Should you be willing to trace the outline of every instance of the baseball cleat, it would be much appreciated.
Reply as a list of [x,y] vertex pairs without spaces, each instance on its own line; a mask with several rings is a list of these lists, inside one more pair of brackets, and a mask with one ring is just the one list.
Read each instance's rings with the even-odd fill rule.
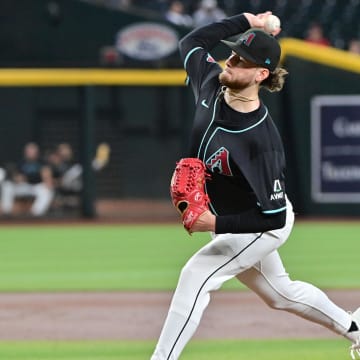
[[353,320],[356,324],[359,330],[355,331],[354,334],[356,337],[355,341],[353,343],[350,348],[350,354],[352,359],[360,359],[360,307],[353,313],[352,314],[352,322]]

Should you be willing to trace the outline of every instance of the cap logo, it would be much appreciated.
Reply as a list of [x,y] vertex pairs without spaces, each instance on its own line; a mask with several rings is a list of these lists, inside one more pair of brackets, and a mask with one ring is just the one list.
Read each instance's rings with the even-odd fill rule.
[[269,64],[267,65],[271,64],[271,61],[268,57],[265,61],[265,64]]
[[257,35],[253,32],[250,32],[246,34],[241,38],[243,44],[247,45],[245,46],[250,46],[252,42],[256,36]]

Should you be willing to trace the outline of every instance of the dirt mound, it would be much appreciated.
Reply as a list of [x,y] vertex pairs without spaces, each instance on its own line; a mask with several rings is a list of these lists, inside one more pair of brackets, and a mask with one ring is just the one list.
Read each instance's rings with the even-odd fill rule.
[[[12,293],[0,294],[0,340],[85,340],[89,339],[106,340],[135,340],[157,339],[167,312],[171,297],[171,292],[107,292],[105,293]],[[243,291],[236,292],[221,291],[214,294],[195,337],[204,339],[219,338],[227,339],[242,338],[328,338],[337,336],[328,330],[287,313],[274,310],[269,308],[251,292]],[[357,308],[360,303],[360,290],[333,290],[327,292],[330,298],[343,308],[350,310]]]

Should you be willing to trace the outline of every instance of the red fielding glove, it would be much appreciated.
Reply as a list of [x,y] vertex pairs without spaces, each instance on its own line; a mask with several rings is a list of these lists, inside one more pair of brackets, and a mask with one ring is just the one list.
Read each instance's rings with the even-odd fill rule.
[[172,176],[170,187],[170,193],[174,207],[180,212],[185,229],[191,234],[191,228],[201,214],[210,209],[208,208],[209,198],[204,189],[206,179],[211,176],[206,172],[206,168],[203,162],[197,158],[182,158],[176,165],[176,167]]

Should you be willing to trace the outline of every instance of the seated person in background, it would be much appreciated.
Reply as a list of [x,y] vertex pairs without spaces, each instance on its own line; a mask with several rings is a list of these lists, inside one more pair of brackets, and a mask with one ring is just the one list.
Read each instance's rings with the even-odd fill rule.
[[53,148],[51,149],[46,151],[45,158],[46,165],[49,167],[52,173],[53,182],[54,188],[55,189],[59,188],[61,185],[62,178],[63,174],[66,170],[66,165],[64,164],[60,155],[57,148]]
[[348,46],[348,51],[351,53],[360,55],[360,40],[355,38],[350,40]]
[[193,15],[194,27],[198,27],[206,25],[220,20],[226,17],[225,13],[218,5],[217,0],[202,0],[199,5],[199,8],[195,11]]
[[[58,171],[61,173],[60,180],[58,187],[60,192],[67,193],[72,192],[76,193],[81,191],[82,187],[82,175],[83,169],[80,163],[76,163],[74,160],[72,147],[67,143],[62,143],[58,145],[57,150],[58,155],[60,158],[60,166],[58,166]],[[94,171],[98,171],[102,169],[108,163],[110,155],[110,149],[109,145],[105,143],[100,143],[97,148],[95,157],[92,162],[92,167]]]
[[23,159],[19,164],[14,166],[12,173],[8,174],[7,179],[1,184],[2,192],[1,205],[3,214],[7,215],[11,215],[13,211],[14,202],[16,198],[25,197],[33,197],[34,200],[30,209],[30,214],[34,216],[42,216],[47,212],[51,204],[54,194],[54,187],[52,173],[51,169],[41,161],[39,148],[37,144],[30,142],[25,145]]
[[79,169],[82,167],[78,164],[75,164],[72,160],[72,150],[69,144],[63,143],[51,149],[46,152],[46,162],[51,170],[53,179],[55,194],[53,204],[53,208],[76,207],[79,205],[79,200],[78,196],[82,187]]
[[80,164],[75,162],[74,159],[73,150],[70,144],[66,143],[62,143],[57,146],[57,153],[59,157],[60,165],[58,169],[61,174],[59,185],[59,191],[64,193],[71,192],[78,193],[82,188],[82,177],[81,179],[82,172],[82,168]]
[[305,38],[305,42],[306,41],[313,44],[325,46],[331,46],[331,44],[324,34],[324,32],[323,28],[320,23],[315,22],[310,24],[309,28],[307,29],[307,33]]
[[176,25],[188,27],[190,27],[193,25],[193,21],[191,16],[186,13],[185,12],[184,4],[180,1],[172,1],[170,4],[169,8],[165,14],[165,18],[170,22]]

